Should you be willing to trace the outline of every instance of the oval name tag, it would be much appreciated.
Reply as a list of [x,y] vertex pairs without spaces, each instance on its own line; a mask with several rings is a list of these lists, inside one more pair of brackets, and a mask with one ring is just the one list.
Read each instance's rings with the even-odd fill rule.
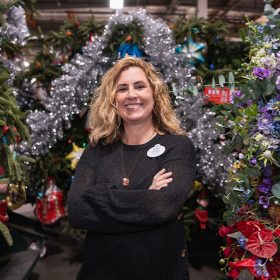
[[151,158],[157,157],[161,155],[165,152],[166,148],[163,146],[159,144],[156,144],[156,145],[149,149],[147,153],[147,156]]

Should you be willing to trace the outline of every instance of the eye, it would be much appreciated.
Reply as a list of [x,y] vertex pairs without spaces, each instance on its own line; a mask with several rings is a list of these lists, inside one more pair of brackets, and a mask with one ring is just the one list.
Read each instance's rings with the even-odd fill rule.
[[145,87],[145,85],[143,84],[137,84],[136,86],[135,84],[135,89],[139,90],[143,90]]
[[117,88],[117,92],[118,92],[122,93],[127,91],[127,87],[119,87]]

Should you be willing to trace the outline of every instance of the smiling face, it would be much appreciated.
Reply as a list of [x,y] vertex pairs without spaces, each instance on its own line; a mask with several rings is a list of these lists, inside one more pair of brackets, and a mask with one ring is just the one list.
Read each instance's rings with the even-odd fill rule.
[[144,72],[141,68],[136,66],[132,66],[122,71],[117,81],[116,86],[116,96],[115,96],[117,111],[122,119],[124,124],[135,124],[149,122],[152,124],[152,113],[154,105],[153,91],[147,78]]

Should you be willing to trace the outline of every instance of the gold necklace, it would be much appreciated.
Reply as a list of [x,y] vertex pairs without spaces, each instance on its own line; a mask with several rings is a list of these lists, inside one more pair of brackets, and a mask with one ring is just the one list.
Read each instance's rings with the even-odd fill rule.
[[[130,179],[129,178],[132,173],[133,170],[136,165],[136,164],[139,160],[142,153],[144,149],[142,149],[138,155],[137,159],[133,162],[132,166],[128,173],[126,173],[124,162],[123,149],[123,143],[121,143],[121,150],[122,162],[123,172],[124,176],[122,180],[122,183],[124,187],[128,187],[130,183]],[[154,130],[151,136],[147,142],[146,143],[150,141],[154,136],[156,134],[156,130]]]

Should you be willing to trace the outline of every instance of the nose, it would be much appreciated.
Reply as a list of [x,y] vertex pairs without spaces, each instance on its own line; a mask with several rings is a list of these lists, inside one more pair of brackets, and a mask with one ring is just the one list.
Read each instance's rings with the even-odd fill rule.
[[136,92],[134,88],[129,88],[128,91],[127,98],[130,99],[136,98],[137,96]]

